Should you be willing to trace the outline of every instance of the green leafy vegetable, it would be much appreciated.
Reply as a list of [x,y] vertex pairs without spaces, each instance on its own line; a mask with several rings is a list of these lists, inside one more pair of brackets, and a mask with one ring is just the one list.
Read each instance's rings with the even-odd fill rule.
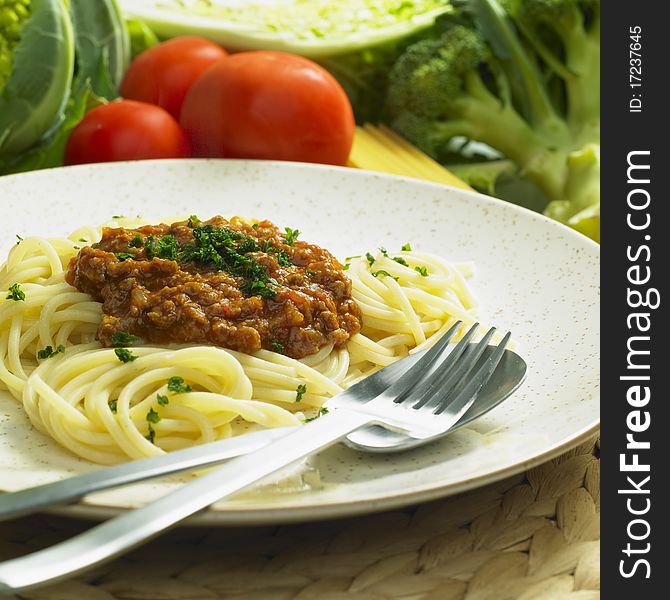
[[153,31],[149,28],[147,24],[142,21],[135,19],[128,19],[125,23],[128,32],[130,43],[130,47],[131,59],[133,59],[141,53],[159,43],[159,40]]
[[374,264],[375,260],[374,256],[370,253],[368,251],[366,254],[366,258],[370,267]]
[[118,404],[118,400],[111,400],[113,401],[109,401],[109,407],[111,412],[115,414],[117,413]]
[[406,243],[401,247],[401,251],[411,251],[412,249],[410,243]]
[[119,252],[115,254],[115,255],[119,261],[123,261],[136,258],[135,257],[135,255],[131,253],[123,252]]
[[417,273],[418,272],[421,276],[426,277],[428,276],[428,272],[426,267],[424,266],[415,266],[414,269]]
[[67,100],[72,79],[74,55],[73,31],[65,3],[61,0],[41,0],[37,2],[22,0],[3,0],[0,10],[0,172],[7,172],[7,163],[39,142],[56,123]]
[[184,393],[192,391],[192,387],[184,382],[184,378],[177,376],[172,376],[168,381],[167,387],[168,391],[175,393]]
[[135,355],[130,351],[126,348],[115,348],[115,353],[120,362],[125,363],[131,362],[137,359],[139,357]]
[[169,401],[168,397],[164,395],[158,394],[157,395],[157,401],[160,406],[164,406],[168,405]]
[[404,266],[408,266],[408,264],[406,260],[404,258],[400,257],[394,257],[393,260],[398,263]]
[[42,349],[37,352],[37,358],[41,360],[46,359],[65,352],[65,346],[60,344],[54,349],[51,345],[47,345],[46,347]]
[[8,294],[5,299],[17,301],[25,301],[26,295],[21,289],[20,284],[16,283],[9,287]]
[[296,402],[300,402],[307,391],[307,387],[306,384],[302,384],[297,387],[296,392]]
[[128,244],[129,247],[134,248],[141,248],[143,245],[143,240],[140,234],[135,234],[134,236]]

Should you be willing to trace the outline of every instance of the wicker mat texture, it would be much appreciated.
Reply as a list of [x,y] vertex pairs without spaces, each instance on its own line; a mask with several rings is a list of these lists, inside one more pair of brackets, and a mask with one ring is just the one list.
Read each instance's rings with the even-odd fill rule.
[[[38,600],[276,600],[594,600],[599,598],[599,444],[594,438],[567,453],[522,475],[464,494],[409,509],[340,520],[270,527],[220,528],[185,527],[174,530],[134,552],[75,579],[28,592],[12,598]],[[50,516],[35,516],[0,524],[0,559],[14,557],[64,539],[89,526],[83,522]]]

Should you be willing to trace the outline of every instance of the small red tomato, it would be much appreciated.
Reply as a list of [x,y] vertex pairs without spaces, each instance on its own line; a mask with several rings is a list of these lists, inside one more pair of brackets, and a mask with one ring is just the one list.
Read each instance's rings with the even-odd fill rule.
[[64,161],[67,165],[87,163],[164,158],[188,158],[190,154],[187,140],[182,129],[172,116],[160,107],[150,104],[128,100],[123,100],[101,105],[92,109],[72,131],[66,145]]
[[185,131],[195,156],[218,157],[272,159],[345,165],[352,145],[355,127],[353,112],[345,92],[335,78],[323,68],[312,61],[296,55],[271,51],[256,51],[234,54],[210,67],[192,86],[183,104],[180,122]]
[[134,59],[125,74],[120,87],[121,97],[159,105],[178,120],[185,95],[196,80],[208,67],[228,55],[220,46],[206,39],[192,36],[184,36],[168,40],[146,50]]

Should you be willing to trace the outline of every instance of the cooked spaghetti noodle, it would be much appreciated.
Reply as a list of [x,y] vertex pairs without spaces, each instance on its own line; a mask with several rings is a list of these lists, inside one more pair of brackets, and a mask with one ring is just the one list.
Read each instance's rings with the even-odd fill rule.
[[[32,424],[77,455],[97,463],[110,464],[229,437],[253,428],[299,424],[305,417],[315,415],[326,400],[358,380],[412,352],[428,347],[460,318],[464,329],[475,321],[477,304],[465,280],[473,274],[469,265],[454,265],[433,255],[407,249],[394,253],[381,249],[376,253],[348,259],[347,275],[352,282],[352,294],[361,310],[363,327],[339,350],[328,344],[312,355],[297,360],[270,350],[259,350],[252,355],[208,345],[132,345],[132,359],[122,363],[116,348],[103,348],[95,336],[102,317],[102,305],[65,282],[64,271],[81,246],[98,241],[102,230],[86,227],[65,238],[25,238],[14,246],[0,272],[0,337],[0,384],[23,404]],[[139,221],[115,220],[117,226],[139,225]]]

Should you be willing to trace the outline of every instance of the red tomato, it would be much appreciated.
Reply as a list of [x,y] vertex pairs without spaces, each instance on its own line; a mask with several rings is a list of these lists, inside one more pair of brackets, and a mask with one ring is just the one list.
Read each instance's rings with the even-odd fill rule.
[[207,68],[227,55],[221,47],[210,41],[199,37],[184,36],[171,39],[148,49],[133,60],[125,74],[120,87],[121,97],[160,105],[178,120],[185,95],[196,80]]
[[272,159],[312,162],[342,165],[346,163],[353,140],[355,125],[352,109],[346,94],[334,77],[317,64],[305,58],[281,52],[255,51],[236,54],[212,66],[195,82],[185,99],[180,120],[196,156]]
[[128,100],[121,100],[98,106],[90,111],[72,131],[66,146],[64,161],[68,165],[72,164],[162,158],[185,158],[190,156],[188,143],[183,131],[173,117],[163,109],[154,105]]

